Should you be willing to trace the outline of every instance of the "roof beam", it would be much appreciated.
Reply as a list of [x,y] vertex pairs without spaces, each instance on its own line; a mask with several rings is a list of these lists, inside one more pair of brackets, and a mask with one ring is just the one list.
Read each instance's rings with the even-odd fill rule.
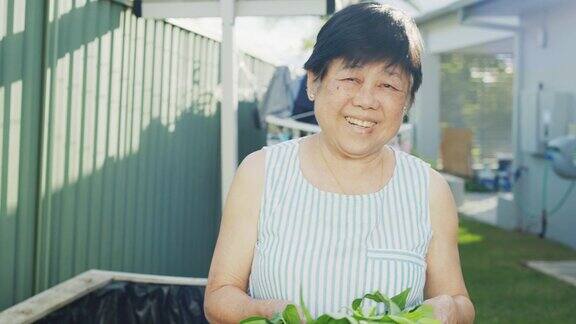
[[[237,0],[235,6],[235,17],[250,16],[290,16],[313,15],[325,15],[334,12],[335,8],[335,0]],[[219,1],[215,1],[203,0],[199,1],[157,0],[135,0],[135,5],[137,16],[148,18],[189,18],[212,17],[221,17],[221,7]]]
[[260,0],[258,1],[254,0],[252,1],[238,1],[238,16],[282,16],[289,15],[287,16],[308,15],[324,15],[328,13],[327,2],[323,0],[312,1],[306,0],[294,0],[280,1]]

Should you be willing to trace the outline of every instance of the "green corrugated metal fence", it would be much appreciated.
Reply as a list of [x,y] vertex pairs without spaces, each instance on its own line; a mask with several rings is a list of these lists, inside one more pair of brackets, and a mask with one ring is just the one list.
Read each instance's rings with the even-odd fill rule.
[[42,77],[41,71],[43,28],[43,1],[13,1],[1,0],[0,5],[0,309],[29,296],[32,290],[32,283],[35,237],[35,225],[37,201],[38,175],[38,159]]
[[[110,1],[64,0],[39,1],[0,0],[0,310],[85,270],[92,268],[185,276],[206,276],[217,233],[220,212],[219,105],[216,88],[219,82],[219,43],[162,21],[135,18],[130,8]],[[274,68],[269,64],[243,54],[242,59],[261,84],[267,84]],[[252,127],[240,126],[240,141],[245,147],[258,148],[263,139],[254,135]],[[256,104],[253,100],[241,103],[241,113],[252,110]]]

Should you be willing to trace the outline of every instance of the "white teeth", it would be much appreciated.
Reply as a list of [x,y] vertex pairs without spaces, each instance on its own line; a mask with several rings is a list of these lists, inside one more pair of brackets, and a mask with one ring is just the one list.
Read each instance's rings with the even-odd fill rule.
[[375,123],[374,122],[366,121],[361,120],[350,117],[345,117],[345,118],[349,123],[363,127],[368,128],[369,128],[375,125]]

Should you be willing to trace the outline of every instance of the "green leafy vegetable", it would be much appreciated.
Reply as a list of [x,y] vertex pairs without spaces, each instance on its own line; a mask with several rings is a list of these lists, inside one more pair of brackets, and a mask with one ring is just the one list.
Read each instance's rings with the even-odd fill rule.
[[253,316],[242,320],[240,323],[243,324],[266,324],[271,323],[271,321],[264,317],[257,316]]
[[399,294],[391,298],[392,301],[396,304],[397,304],[400,309],[404,309],[405,308],[406,300],[410,291],[410,287]]
[[282,314],[283,319],[288,323],[301,323],[301,320],[297,309],[295,305],[289,304],[291,305],[286,306],[286,307]]
[[[355,299],[352,303],[352,308],[346,308],[346,312],[342,313],[335,313],[323,314],[316,319],[313,318],[309,310],[304,304],[302,289],[300,289],[300,308],[304,315],[306,324],[364,324],[375,323],[418,324],[440,324],[440,322],[434,318],[432,306],[428,305],[421,305],[410,310],[406,309],[406,301],[410,292],[410,288],[391,298],[389,298],[378,291],[366,294],[361,298]],[[241,324],[301,324],[302,320],[296,306],[290,303],[282,312],[277,314],[271,319],[258,316],[253,316],[241,321]],[[381,303],[386,306],[384,313],[378,315],[376,306],[371,307],[367,314],[364,314],[362,306],[365,300],[371,300],[377,303]]]

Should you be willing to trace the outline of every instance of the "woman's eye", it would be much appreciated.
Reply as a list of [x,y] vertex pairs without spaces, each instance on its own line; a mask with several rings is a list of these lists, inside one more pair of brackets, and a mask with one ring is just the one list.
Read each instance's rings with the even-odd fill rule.
[[397,90],[397,88],[389,84],[382,84],[381,87],[388,88],[395,90]]
[[346,78],[342,80],[347,81],[357,82],[356,81],[356,79],[354,78]]

